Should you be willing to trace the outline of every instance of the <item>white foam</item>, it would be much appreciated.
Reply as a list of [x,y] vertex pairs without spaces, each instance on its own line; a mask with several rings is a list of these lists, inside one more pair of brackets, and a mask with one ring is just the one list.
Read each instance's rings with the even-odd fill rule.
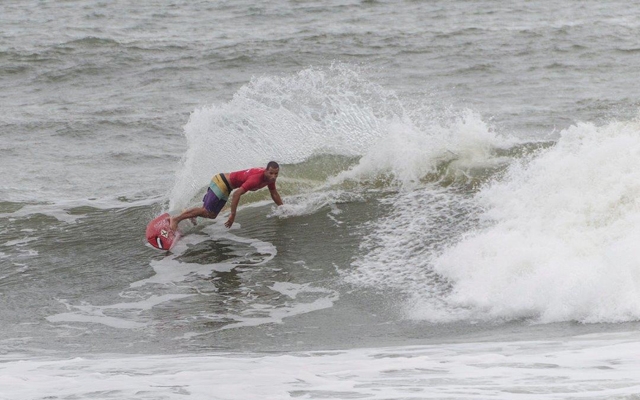
[[385,126],[385,132],[369,150],[365,153],[356,166],[330,180],[333,184],[346,180],[374,180],[381,176],[389,176],[404,188],[410,190],[420,186],[422,180],[427,174],[435,172],[438,164],[444,161],[453,160],[449,167],[453,174],[465,175],[465,169],[493,166],[503,162],[503,159],[495,157],[492,152],[494,149],[512,145],[515,141],[498,135],[486,124],[478,114],[466,109],[458,115],[444,121],[434,118],[417,125],[415,121],[406,119],[394,121]]
[[362,194],[340,190],[333,190],[328,188],[326,184],[315,191],[311,191],[301,195],[288,197],[286,203],[278,207],[274,207],[267,217],[275,217],[283,219],[287,218],[314,214],[325,207],[330,208],[329,213],[333,215],[338,215],[342,211],[335,205],[340,203],[363,200]]
[[[439,321],[450,318],[457,310],[446,307],[442,310],[437,307],[443,307],[442,298],[446,293],[447,285],[433,273],[432,260],[439,250],[470,223],[461,210],[469,210],[473,206],[468,198],[458,195],[450,189],[434,185],[411,191],[402,191],[381,201],[388,206],[389,214],[370,224],[371,231],[363,240],[360,246],[360,254],[353,262],[354,270],[341,270],[342,277],[348,283],[387,291],[390,296],[398,301],[398,306],[402,309],[401,299],[410,298],[407,304],[412,305],[417,301],[430,303],[429,315],[421,314],[420,318]],[[460,213],[463,217],[453,218]]]
[[[222,263],[200,264],[180,262],[177,258],[187,250],[188,246],[198,243],[211,237],[249,245],[255,248],[262,258],[253,265],[258,266],[266,263],[276,257],[277,249],[271,243],[249,238],[245,238],[235,235],[218,222],[206,226],[202,231],[210,236],[194,235],[188,235],[182,238],[172,250],[174,253],[160,260],[151,263],[155,272],[155,276],[130,284],[132,288],[138,287],[148,284],[172,284],[183,281],[189,276],[197,275],[210,276],[213,271],[227,272],[243,264],[240,260]],[[206,316],[209,320],[225,322],[224,326],[217,330],[223,330],[258,326],[266,324],[280,324],[286,318],[332,307],[339,297],[338,292],[305,284],[301,285],[292,283],[276,282],[270,288],[275,291],[279,292],[293,300],[301,293],[305,293],[305,301],[297,302],[286,302],[281,305],[264,304],[256,302],[252,303],[239,314],[230,313],[218,314],[210,314]],[[209,333],[199,332],[182,335],[182,339]],[[314,299],[308,300],[309,295],[316,295]]]
[[47,215],[57,219],[58,221],[68,223],[75,223],[78,219],[82,218],[82,215],[71,215],[63,209],[55,205],[27,205],[16,211],[11,213],[6,213],[0,214],[0,218],[22,218],[37,214]]
[[281,293],[291,298],[291,299],[295,299],[300,293],[333,293],[333,291],[322,288],[313,287],[311,284],[305,284],[301,285],[288,282],[275,282],[273,286],[269,287],[273,290]]
[[[156,274],[148,278],[130,284],[131,289],[153,284],[165,285],[171,287],[196,274],[207,278],[213,271],[226,272],[242,265],[243,258],[222,263],[201,264],[180,262],[179,258],[192,245],[214,237],[218,240],[223,240],[246,244],[254,248],[262,257],[253,265],[258,266],[272,260],[277,253],[276,247],[269,243],[249,238],[244,238],[233,234],[220,223],[212,223],[199,230],[201,234],[185,235],[172,250],[173,252],[162,259],[150,262]],[[302,293],[305,299],[296,302],[288,301],[276,305],[253,302],[245,309],[239,313],[212,314],[204,317],[213,321],[222,321],[226,323],[220,330],[259,326],[265,324],[280,324],[286,318],[332,307],[339,297],[338,292],[305,284],[275,282],[270,288],[294,300]],[[70,322],[95,323],[121,329],[134,329],[148,326],[143,311],[149,310],[159,304],[192,296],[183,294],[169,294],[161,296],[153,295],[143,300],[99,306],[89,304],[73,305],[61,300],[70,312],[57,314],[47,317],[48,321],[54,323]],[[183,335],[182,340],[207,333],[200,332]]]
[[362,155],[383,134],[386,121],[403,112],[402,107],[394,94],[363,78],[356,67],[336,64],[329,68],[321,69],[309,68],[291,76],[253,78],[251,82],[240,89],[229,103],[199,108],[193,112],[185,128],[185,134],[188,144],[183,164],[178,170],[175,184],[170,197],[170,209],[186,208],[208,183],[213,174],[266,165],[269,160],[276,160],[283,164],[299,163],[316,154],[332,154],[354,156]]
[[38,238],[32,237],[24,237],[26,238],[12,240],[4,243],[3,245],[6,246],[21,246],[27,243],[32,242],[38,240]]
[[603,334],[543,341],[487,342],[328,351],[319,351],[273,354],[222,353],[218,354],[133,356],[117,355],[94,355],[89,358],[28,358],[16,356],[0,356],[0,399],[11,400],[49,397],[68,398],[185,399],[213,399],[225,400],[266,398],[271,399],[312,398],[342,399],[351,398],[384,399],[398,398],[409,399],[498,399],[633,398],[640,390],[639,362],[636,354],[640,353],[640,338],[637,331],[612,335]]
[[[409,298],[406,305],[407,317],[437,321],[488,319],[531,319],[542,322],[562,321],[601,322],[635,321],[640,318],[640,236],[640,125],[634,121],[598,127],[590,124],[580,124],[563,131],[555,146],[513,164],[504,176],[486,186],[471,200],[447,188],[412,186],[411,181],[392,199],[390,214],[371,225],[374,229],[361,246],[361,254],[354,263],[356,270],[347,274],[345,279],[352,283],[395,289]],[[476,217],[485,228],[477,230],[470,221]],[[350,174],[361,170],[373,172],[361,162]],[[467,214],[464,219],[452,217],[462,212]],[[479,156],[474,159],[481,164],[483,159]],[[487,151],[485,161],[492,161]]]
[[70,209],[81,207],[89,207],[99,209],[114,209],[150,205],[155,204],[161,198],[156,196],[152,197],[128,202],[124,206],[123,202],[115,198],[87,199],[82,199],[60,200],[53,203],[28,204],[16,211],[9,213],[0,213],[0,218],[23,218],[38,214],[50,216],[61,222],[68,223],[75,223],[87,215],[79,213],[69,214]]
[[[75,311],[48,316],[46,319],[51,323],[70,322],[95,323],[121,329],[131,329],[140,328],[146,326],[147,322],[140,322],[140,312],[148,310],[159,304],[191,296],[192,295],[171,294],[159,296],[153,295],[146,299],[137,302],[125,303],[119,303],[111,305],[101,306],[96,306],[87,304],[79,305],[71,305],[63,301],[60,301],[69,309]],[[126,310],[138,310],[131,315],[120,317],[109,315],[105,315],[105,311],[113,311],[121,313]]]
[[60,313],[47,317],[48,321],[53,323],[68,322],[90,323],[101,324],[115,328],[122,329],[132,329],[145,327],[147,324],[128,320],[121,318],[112,317],[101,315],[88,315],[76,313]]
[[250,309],[244,311],[242,315],[226,314],[221,316],[223,319],[237,321],[223,326],[220,330],[234,329],[246,327],[253,327],[268,324],[281,324],[285,318],[290,318],[294,316],[305,314],[332,307],[339,298],[338,292],[314,289],[310,292],[331,293],[327,296],[321,297],[306,303],[293,303],[278,307],[269,305],[253,304]]
[[[27,248],[26,245],[39,240],[39,237],[24,237],[24,238],[12,240],[6,242],[1,246],[15,248],[11,250],[16,250],[14,253],[17,258],[35,257],[39,254],[37,250]],[[0,252],[0,258],[4,258],[5,253]]]
[[[446,299],[450,308],[467,310],[467,318],[534,318],[543,322],[573,320],[585,322],[612,322],[640,320],[640,179],[640,126],[637,122],[621,123],[616,122],[602,127],[581,123],[564,131],[555,146],[527,163],[515,164],[504,179],[494,183],[480,192],[477,199],[486,210],[483,217],[491,226],[478,232],[472,232],[433,261],[435,271],[452,282],[453,290]],[[413,309],[413,316],[424,317],[432,311],[428,300]]]
[[244,238],[233,234],[223,226],[222,220],[208,225],[200,231],[207,235],[198,235],[194,234],[183,236],[171,250],[170,254],[160,260],[150,262],[155,275],[139,281],[131,283],[130,287],[134,288],[149,284],[165,284],[183,281],[186,277],[194,275],[209,276],[213,272],[227,272],[237,267],[240,260],[231,260],[227,262],[206,264],[188,263],[177,260],[190,246],[215,237],[216,240],[227,240],[238,243],[248,244],[264,257],[254,265],[261,265],[273,259],[277,253],[277,249],[273,244],[254,239]]
[[339,292],[321,287],[316,287],[311,284],[296,284],[288,282],[276,282],[269,288],[286,296],[292,300],[296,300],[299,295],[304,294],[305,300],[314,295],[317,297],[311,301],[301,302],[291,302],[287,301],[282,305],[275,305],[256,303],[252,303],[250,307],[242,312],[240,315],[228,313],[222,314],[210,315],[209,318],[213,320],[224,321],[237,321],[227,324],[218,330],[235,329],[245,327],[253,327],[268,324],[282,324],[284,319],[332,307],[335,302],[339,300]]

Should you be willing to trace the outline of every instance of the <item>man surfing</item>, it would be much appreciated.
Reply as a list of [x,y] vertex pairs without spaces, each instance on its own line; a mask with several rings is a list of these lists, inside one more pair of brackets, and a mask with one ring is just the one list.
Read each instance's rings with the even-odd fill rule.
[[266,186],[269,188],[270,194],[275,204],[279,206],[283,204],[280,196],[276,188],[275,183],[279,173],[279,164],[274,161],[270,161],[265,168],[252,168],[244,170],[227,173],[220,173],[213,176],[203,200],[203,206],[189,209],[174,217],[170,217],[170,226],[171,230],[176,231],[180,221],[197,217],[202,217],[211,219],[215,219],[226,203],[232,191],[231,212],[228,220],[226,221],[225,226],[229,229],[233,224],[235,219],[237,207],[241,196],[248,191],[255,191]]

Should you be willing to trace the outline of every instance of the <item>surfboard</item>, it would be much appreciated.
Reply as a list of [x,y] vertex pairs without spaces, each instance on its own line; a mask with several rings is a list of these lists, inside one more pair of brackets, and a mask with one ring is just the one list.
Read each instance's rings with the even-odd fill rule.
[[146,230],[146,237],[148,242],[154,247],[161,250],[170,250],[173,245],[177,242],[180,237],[180,232],[171,230],[169,223],[170,213],[164,213],[148,223]]

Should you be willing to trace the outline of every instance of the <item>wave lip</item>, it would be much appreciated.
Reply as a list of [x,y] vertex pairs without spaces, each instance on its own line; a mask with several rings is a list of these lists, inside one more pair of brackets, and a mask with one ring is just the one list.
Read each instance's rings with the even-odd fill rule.
[[177,174],[176,182],[170,196],[172,209],[183,208],[208,182],[213,174],[264,165],[272,159],[282,164],[297,164],[319,154],[327,154],[345,156],[361,156],[377,138],[383,136],[386,122],[402,115],[404,109],[394,94],[363,78],[358,71],[344,65],[336,64],[327,69],[306,69],[292,76],[282,77],[257,77],[240,89],[229,103],[199,108],[193,112],[185,128],[188,148]]

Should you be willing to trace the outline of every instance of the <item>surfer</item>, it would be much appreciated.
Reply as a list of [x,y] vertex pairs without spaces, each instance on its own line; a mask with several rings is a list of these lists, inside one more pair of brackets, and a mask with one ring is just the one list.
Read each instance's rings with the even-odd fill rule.
[[202,217],[211,219],[215,219],[226,203],[233,190],[230,215],[224,226],[230,228],[233,224],[235,219],[237,207],[241,196],[248,191],[255,191],[266,186],[269,188],[270,194],[275,204],[279,206],[283,204],[280,196],[276,188],[275,183],[279,173],[279,164],[274,161],[270,161],[265,168],[254,168],[228,173],[221,173],[213,176],[203,200],[203,206],[189,209],[174,217],[170,217],[170,228],[175,231],[178,227],[180,221],[197,217]]

